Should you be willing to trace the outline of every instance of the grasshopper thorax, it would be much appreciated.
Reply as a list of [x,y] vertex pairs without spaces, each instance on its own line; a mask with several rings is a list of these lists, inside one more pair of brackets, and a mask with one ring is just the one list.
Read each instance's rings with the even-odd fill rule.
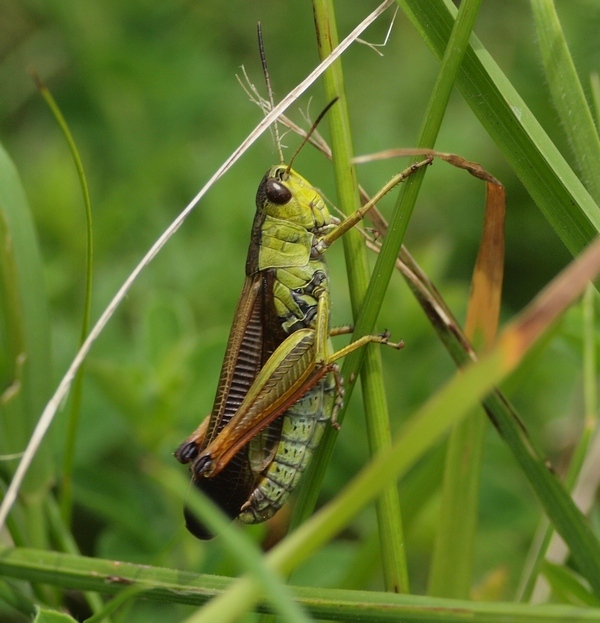
[[307,180],[292,169],[283,164],[272,166],[267,172],[258,187],[256,200],[257,214],[265,214],[303,227],[309,231],[317,233],[324,227],[330,226],[334,222],[321,195]]

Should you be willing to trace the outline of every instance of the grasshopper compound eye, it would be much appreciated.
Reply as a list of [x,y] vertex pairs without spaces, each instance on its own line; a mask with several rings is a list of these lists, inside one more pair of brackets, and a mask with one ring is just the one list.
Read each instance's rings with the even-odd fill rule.
[[289,202],[292,197],[291,191],[281,183],[274,179],[267,179],[265,183],[265,193],[269,201],[278,205],[283,205]]

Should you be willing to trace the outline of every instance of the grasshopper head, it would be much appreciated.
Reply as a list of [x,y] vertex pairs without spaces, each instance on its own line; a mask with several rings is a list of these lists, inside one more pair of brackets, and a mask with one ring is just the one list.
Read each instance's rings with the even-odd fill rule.
[[297,267],[306,266],[313,252],[315,242],[334,227],[339,221],[331,215],[322,197],[310,183],[293,170],[282,164],[269,169],[260,184],[257,192],[256,205],[257,209],[254,220],[246,266],[246,275],[253,275],[258,271],[270,268]]
[[312,232],[318,232],[331,225],[336,221],[331,216],[320,194],[307,180],[284,164],[280,164],[272,167],[265,175],[258,188],[256,202],[258,212],[301,226]]

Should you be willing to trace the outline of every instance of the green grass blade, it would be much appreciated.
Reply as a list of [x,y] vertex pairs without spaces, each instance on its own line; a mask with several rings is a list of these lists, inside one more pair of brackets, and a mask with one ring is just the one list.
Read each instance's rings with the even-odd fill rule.
[[[581,305],[583,312],[583,334],[582,339],[583,361],[584,403],[585,407],[583,431],[573,453],[564,482],[567,491],[572,492],[586,458],[597,427],[597,393],[596,380],[597,374],[595,328],[595,303],[598,293],[590,283],[587,288]],[[530,561],[524,570],[517,596],[520,601],[529,601],[533,593],[537,579],[554,532],[552,525],[544,518],[539,527],[528,557]]]
[[[174,468],[168,468],[157,462],[148,462],[147,468],[154,478],[179,498],[182,504],[187,504],[209,529],[223,540],[224,545],[238,562],[241,568],[248,571],[253,577],[255,584],[273,605],[275,610],[291,623],[308,623],[309,619],[302,610],[292,599],[289,589],[273,570],[267,566],[260,550],[243,532],[241,528],[230,520],[218,506],[206,496],[202,495],[194,488],[190,489],[189,480],[180,472]],[[214,615],[214,620],[220,620],[222,615],[217,606]],[[242,615],[244,611],[243,607],[238,614]]]
[[59,611],[46,608],[38,608],[33,623],[77,623],[75,619],[68,615]]
[[[458,88],[478,119],[497,145],[546,218],[570,252],[575,256],[600,232],[600,210],[592,198],[504,74],[478,39],[473,35],[457,80]],[[434,55],[442,58],[452,26],[455,7],[447,0],[397,0]]]
[[578,605],[589,605],[597,608],[600,607],[600,599],[589,592],[588,588],[584,586],[583,581],[571,570],[565,567],[545,562],[543,568],[544,575],[553,589],[554,594],[566,602]]
[[[400,196],[382,252],[378,258],[374,271],[375,276],[368,289],[359,318],[355,326],[355,337],[372,332],[376,319],[379,306],[392,273],[405,230],[420,188],[423,172],[419,171],[406,182],[400,192]],[[462,18],[456,29],[453,45],[449,46],[448,56],[444,60],[428,107],[425,114],[419,141],[420,146],[433,147],[462,57],[479,5],[477,1],[463,3]],[[314,508],[326,465],[333,450],[336,435],[331,431],[327,431],[321,443],[318,455],[309,466],[307,478],[314,486],[302,488],[299,502],[303,502],[304,508]],[[342,372],[345,379],[352,378],[358,371],[364,354],[361,350],[348,356],[344,363]],[[353,385],[346,385],[346,402],[350,397]]]
[[[78,347],[82,345],[88,333],[91,313],[93,242],[92,217],[89,193],[83,165],[74,140],[67,123],[52,95],[36,74],[33,75],[39,90],[61,130],[68,144],[78,174],[83,196],[86,220],[86,252],[85,291],[82,322]],[[85,363],[77,371],[73,384],[72,394],[69,412],[67,434],[65,439],[61,489],[61,509],[65,523],[69,526],[71,516],[73,491],[72,476],[77,433],[81,405]]]
[[442,501],[428,584],[428,594],[442,597],[469,598],[472,581],[475,536],[477,527],[480,479],[486,424],[485,416],[478,407],[452,430],[447,449],[442,492]]
[[566,42],[553,0],[531,0],[540,52],[553,103],[558,113],[562,127],[571,145],[573,156],[586,187],[596,202],[600,203],[600,141],[593,118]]
[[[510,403],[497,389],[482,400],[489,417],[515,457],[544,507],[546,513],[556,529],[567,543],[582,572],[598,592],[600,588],[600,544],[592,532],[588,523],[554,473],[549,469],[547,460],[535,440],[530,437]],[[449,353],[459,366],[465,365],[471,361],[470,356],[465,349],[466,338],[456,330],[444,330],[440,323],[432,322]]]
[[[291,571],[320,546],[340,531],[357,512],[377,496],[391,479],[401,477],[421,457],[439,441],[448,428],[460,421],[495,385],[513,371],[533,345],[584,289],[588,281],[600,273],[600,238],[537,296],[521,315],[503,330],[494,347],[478,362],[468,366],[438,392],[403,426],[390,449],[382,452],[332,501],[291,534],[267,555],[269,564],[283,573]],[[565,496],[565,524],[556,527],[570,544],[572,553],[582,573],[589,581],[596,593],[600,590],[600,546],[581,514],[555,478],[548,484],[555,497]],[[248,581],[242,579],[220,600],[238,603],[244,599],[248,606],[257,598]],[[532,479],[535,489],[545,477],[531,468]],[[211,621],[210,616],[196,619],[195,623]],[[502,433],[508,436],[514,431],[510,429]],[[517,427],[515,434],[525,433]]]
[[[354,338],[372,332],[378,312],[376,302],[382,300],[390,280],[415,203],[424,177],[425,168],[414,174],[402,185],[386,236],[373,271],[374,277],[369,285],[361,313],[355,324]],[[480,4],[479,0],[463,2],[459,15],[461,19],[454,29],[427,107],[417,143],[418,148],[433,148],[464,54],[475,18]],[[345,359],[342,371],[344,378],[351,378],[360,367],[363,352],[359,350],[352,353]],[[349,386],[345,397],[350,398],[353,386]]]
[[[45,510],[48,521],[53,542],[58,550],[70,554],[79,555],[80,551],[76,542],[73,536],[66,526],[57,503],[54,496],[48,495],[45,500]],[[83,595],[93,613],[99,613],[103,608],[103,604],[100,596],[96,593],[88,592]],[[106,618],[104,623],[110,623],[110,619]]]
[[[0,149],[0,279],[0,375],[4,392],[0,398],[0,423],[4,432],[0,436],[1,452],[22,450],[27,443],[36,422],[36,418],[50,393],[52,379],[49,373],[50,345],[49,314],[43,286],[41,260],[26,200],[17,175],[5,152]],[[55,502],[49,488],[53,481],[52,462],[45,443],[40,448],[24,483],[20,498],[23,507],[19,508],[18,535],[11,530],[14,542],[44,543],[48,529],[55,539],[57,522],[52,512]],[[68,552],[77,550],[71,536],[61,524],[62,539],[58,539]],[[88,595],[87,599],[94,610],[101,605],[96,595]],[[27,352],[21,371],[13,365]],[[19,385],[14,392],[15,383],[8,383],[11,373],[16,375]],[[9,477],[10,471],[3,469],[1,473]],[[4,335],[8,339],[4,348]]]
[[504,402],[498,394],[493,394],[484,401],[484,405],[490,414],[504,414],[506,410],[512,417],[502,417],[496,420],[498,430],[511,449],[514,455],[541,502],[547,515],[556,529],[568,545],[582,573],[592,585],[596,593],[600,595],[600,546],[586,519],[576,506],[566,490],[553,472],[549,468],[543,454],[534,442],[527,434],[509,404]]
[[600,126],[600,75],[596,72],[592,72],[590,79],[591,91],[593,103],[593,108],[595,113],[596,127]]
[[[42,264],[33,224],[24,191],[15,168],[5,150],[0,145],[0,427],[0,454],[13,455],[24,451],[38,416],[51,392],[50,335],[48,306],[44,288]],[[22,523],[19,527],[30,544],[44,544],[46,532],[43,503],[53,479],[52,461],[47,445],[43,445],[36,457],[22,489]],[[0,474],[9,481],[14,459],[0,465]]]
[[20,588],[15,585],[15,583],[10,583],[4,579],[0,579],[0,603],[4,603],[12,609],[30,618],[32,618],[35,613],[35,606],[30,597],[26,596]]
[[[467,598],[470,594],[473,572],[475,544],[479,512],[479,494],[484,442],[487,428],[485,416],[478,409],[452,430],[448,444],[442,491],[442,504],[438,514],[438,524],[429,578],[428,594],[448,597]],[[491,346],[498,327],[500,311],[505,247],[504,243],[505,193],[501,186],[487,181],[484,224],[473,274],[464,331],[466,337],[481,351]],[[421,302],[421,289],[445,312],[446,322],[440,322],[440,330],[462,331],[436,290],[428,279],[413,280],[411,276],[423,273],[417,265],[413,271],[406,270],[405,275],[410,285],[415,287],[416,298]],[[401,253],[407,270],[414,263],[409,252]]]
[[[503,621],[514,623],[581,623],[589,621],[600,622],[600,609],[557,605],[536,606],[508,603],[475,602],[371,591],[357,591],[308,587],[289,587],[295,598],[314,618],[367,623],[421,623],[425,621],[444,623],[499,623]],[[41,582],[75,590],[97,591],[109,595],[119,595],[125,586],[134,586],[144,591],[144,599],[160,602],[201,605],[228,589],[235,580],[228,578],[157,567],[22,548],[0,551],[0,572],[3,576]],[[256,609],[263,612],[270,611],[264,602]]]
[[[352,162],[354,154],[349,115],[344,86],[341,58],[324,75],[324,83],[327,99],[340,98],[330,115],[333,163],[339,206],[347,215],[360,207],[356,169]],[[396,592],[409,592],[409,582],[399,497],[395,482],[391,484],[376,502],[376,507],[380,536],[380,547],[385,585],[388,590]],[[391,445],[391,436],[389,418],[384,386],[381,354],[379,348],[366,348],[364,366],[361,373],[361,378],[370,452],[374,454]],[[353,313],[355,319],[363,302],[368,285],[369,275],[367,252],[361,237],[357,231],[349,231],[343,239]],[[338,43],[337,28],[332,0],[312,0],[321,60],[325,58]],[[308,477],[303,489],[319,490],[320,485]],[[313,507],[305,507],[303,498],[297,512],[300,518]]]
[[108,617],[124,605],[135,598],[140,597],[145,593],[145,589],[134,585],[123,589],[107,603],[103,605],[102,609],[90,617],[86,619],[84,623],[108,623]]

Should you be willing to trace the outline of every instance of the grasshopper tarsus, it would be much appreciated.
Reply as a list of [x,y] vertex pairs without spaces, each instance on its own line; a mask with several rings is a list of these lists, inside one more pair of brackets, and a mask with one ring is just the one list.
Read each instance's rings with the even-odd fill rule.
[[368,235],[372,241],[377,241],[382,235],[376,228],[372,227],[365,227],[364,230]]
[[387,346],[396,350],[400,350],[404,348],[404,342],[405,341],[401,340],[398,342],[390,342],[388,338],[379,342],[383,345]]
[[390,331],[386,329],[376,336],[381,339],[378,340],[380,344],[388,346],[397,350],[404,348],[404,343],[403,339],[398,342],[390,342],[389,339],[391,335]]
[[428,166],[432,164],[434,159],[432,155],[427,155],[424,160],[417,162],[413,163],[410,168],[411,174],[413,173],[423,166]]

